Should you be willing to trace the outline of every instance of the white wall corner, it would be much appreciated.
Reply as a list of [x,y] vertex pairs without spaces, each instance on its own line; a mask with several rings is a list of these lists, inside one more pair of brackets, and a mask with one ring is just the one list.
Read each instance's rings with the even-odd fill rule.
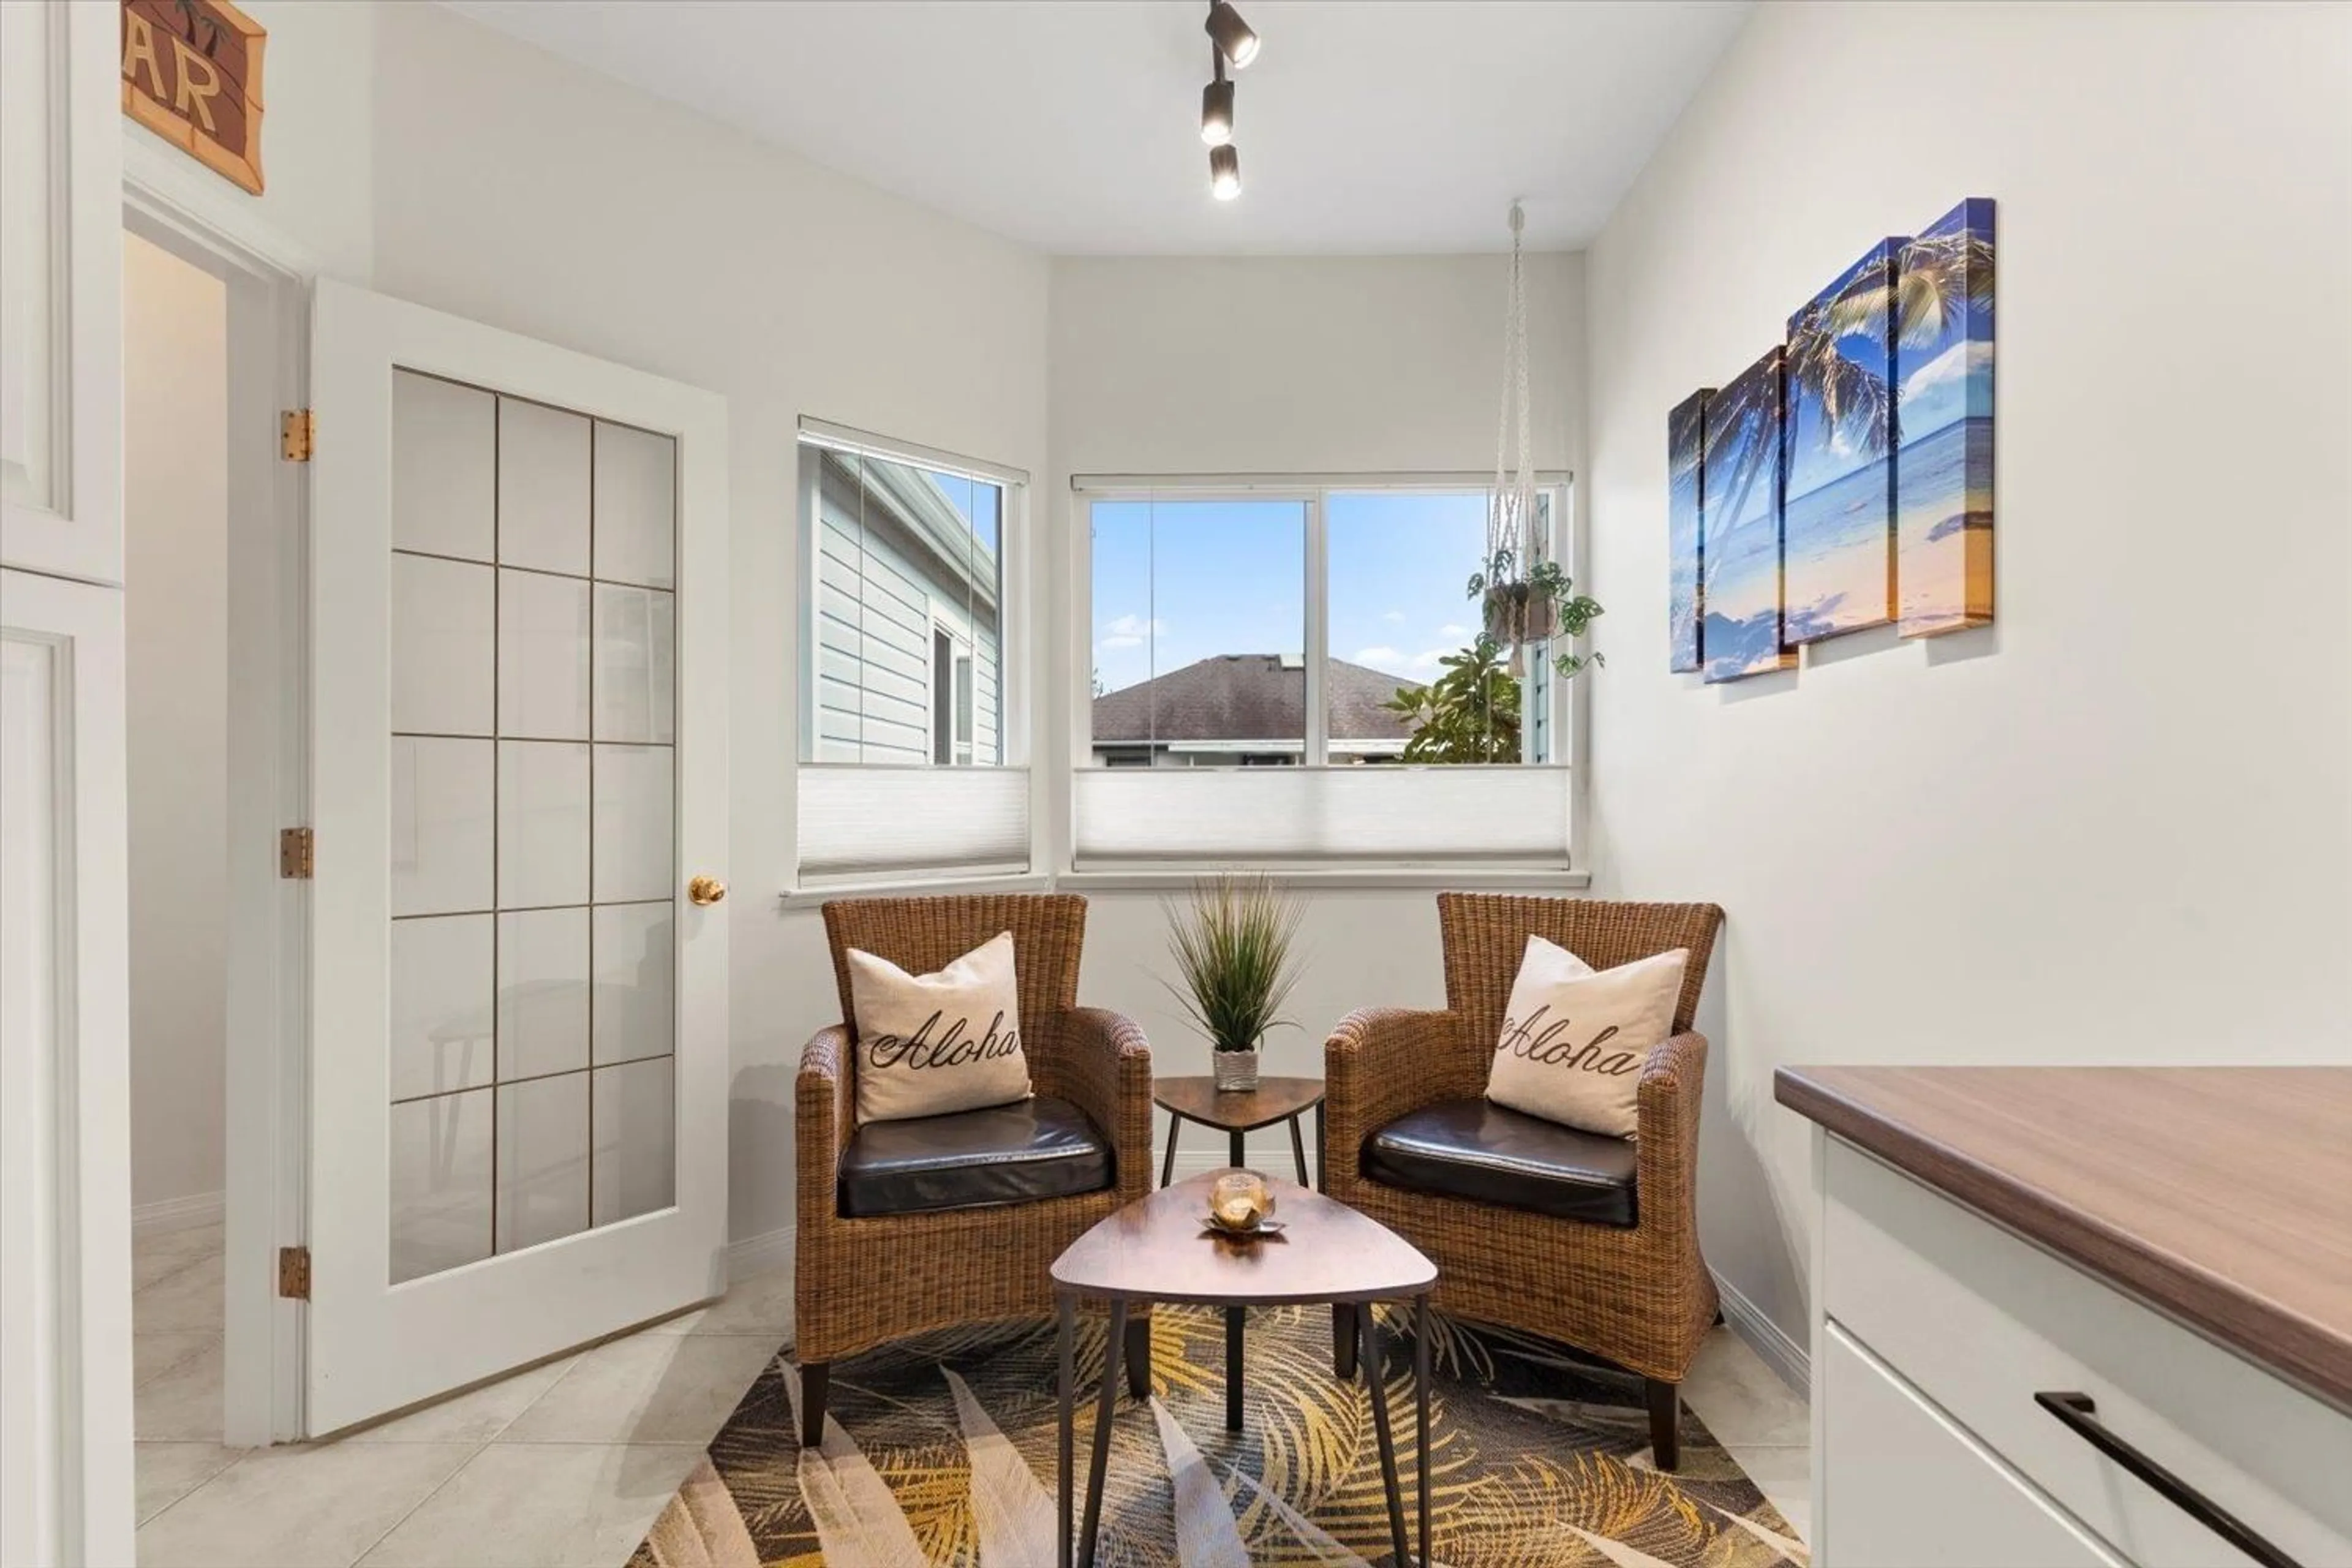
[[1810,1399],[1811,1387],[1811,1357],[1806,1347],[1797,1342],[1724,1276],[1717,1272],[1716,1278],[1726,1323],[1788,1384],[1800,1394]]

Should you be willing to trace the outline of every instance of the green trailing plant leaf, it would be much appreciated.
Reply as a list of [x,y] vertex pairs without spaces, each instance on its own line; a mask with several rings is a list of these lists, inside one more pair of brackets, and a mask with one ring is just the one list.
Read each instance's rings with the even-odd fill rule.
[[1226,873],[1197,881],[1187,902],[1167,904],[1171,950],[1182,985],[1169,988],[1219,1051],[1254,1050],[1268,1029],[1286,1021],[1279,1014],[1297,980],[1293,946],[1304,905],[1276,889],[1265,875]]

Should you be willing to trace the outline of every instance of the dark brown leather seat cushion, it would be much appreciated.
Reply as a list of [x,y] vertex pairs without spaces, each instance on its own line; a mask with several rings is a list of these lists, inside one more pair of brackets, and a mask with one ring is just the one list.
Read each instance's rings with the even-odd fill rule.
[[1582,1131],[1493,1104],[1482,1098],[1445,1100],[1409,1112],[1365,1139],[1360,1166],[1366,1178],[1408,1191],[1450,1196],[1600,1225],[1628,1227],[1636,1224],[1636,1146],[1633,1141]]
[[1110,1145],[1084,1112],[1066,1101],[1041,1095],[1008,1105],[925,1118],[866,1123],[855,1131],[838,1166],[838,1211],[847,1218],[1020,1203],[1103,1190],[1114,1183]]

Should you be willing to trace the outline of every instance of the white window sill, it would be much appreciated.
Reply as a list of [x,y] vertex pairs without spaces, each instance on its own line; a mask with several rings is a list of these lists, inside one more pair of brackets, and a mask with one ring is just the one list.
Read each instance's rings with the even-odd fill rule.
[[1207,862],[1190,868],[1160,866],[1064,871],[1053,879],[1057,891],[1156,891],[1186,889],[1202,877],[1227,869],[1264,870],[1277,886],[1305,890],[1451,889],[1538,893],[1582,890],[1590,886],[1590,874],[1580,870],[1476,866],[1436,867],[1264,868]]
[[1054,878],[1039,871],[962,876],[946,874],[823,884],[787,889],[779,896],[782,907],[787,910],[814,909],[834,900],[860,898],[925,897],[951,895],[1042,892],[1053,890]]

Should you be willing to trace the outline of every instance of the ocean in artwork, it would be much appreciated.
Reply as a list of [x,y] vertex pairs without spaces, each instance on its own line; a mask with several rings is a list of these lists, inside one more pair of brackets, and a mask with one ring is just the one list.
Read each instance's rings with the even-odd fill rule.
[[1789,667],[1796,658],[1783,637],[1780,530],[1781,469],[1781,350],[1776,347],[1709,400],[1703,468],[1701,636],[1706,681],[1717,683]]
[[1700,582],[1704,411],[1709,390],[1694,394],[1668,414],[1669,478],[1668,530],[1669,552],[1668,616],[1671,672],[1693,672],[1701,668]]
[[1934,636],[1986,624],[1993,618],[1993,203],[1979,197],[1963,203],[1902,248],[1898,276],[1896,510],[1896,586],[1900,631],[1905,637]]
[[1893,323],[1895,265],[1901,239],[1882,241],[1790,320],[1786,355],[1786,469],[1783,532],[1786,641],[1799,644],[1886,623],[1894,616],[1894,467]]

